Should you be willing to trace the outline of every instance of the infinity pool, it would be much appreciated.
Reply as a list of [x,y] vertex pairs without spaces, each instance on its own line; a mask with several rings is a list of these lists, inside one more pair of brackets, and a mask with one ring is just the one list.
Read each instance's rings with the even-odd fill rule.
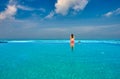
[[73,50],[73,52],[70,47],[69,40],[22,40],[10,40],[12,41],[8,41],[8,43],[0,43],[0,79],[120,79],[120,41],[108,40],[81,40],[79,44],[77,39],[75,42],[75,46]]

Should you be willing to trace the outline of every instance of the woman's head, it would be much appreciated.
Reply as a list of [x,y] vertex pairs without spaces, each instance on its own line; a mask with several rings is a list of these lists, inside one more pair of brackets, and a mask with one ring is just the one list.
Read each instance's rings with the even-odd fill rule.
[[75,35],[71,34],[71,38],[74,38],[74,36]]

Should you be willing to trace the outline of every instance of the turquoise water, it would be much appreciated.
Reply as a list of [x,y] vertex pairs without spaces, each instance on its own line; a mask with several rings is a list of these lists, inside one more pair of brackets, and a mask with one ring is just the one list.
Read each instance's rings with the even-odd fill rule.
[[18,41],[13,40],[15,41],[8,41],[8,43],[0,43],[0,79],[120,79],[120,41],[108,40],[109,41],[103,40],[81,40],[81,44],[80,42],[79,44],[77,39],[75,45],[73,52],[70,47],[69,40],[26,40]]

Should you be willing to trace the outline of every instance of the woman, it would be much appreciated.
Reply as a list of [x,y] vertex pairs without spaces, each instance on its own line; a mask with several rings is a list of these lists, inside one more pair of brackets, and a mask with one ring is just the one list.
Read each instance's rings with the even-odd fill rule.
[[71,34],[70,37],[70,45],[73,51],[74,45],[74,40],[75,38],[73,34]]

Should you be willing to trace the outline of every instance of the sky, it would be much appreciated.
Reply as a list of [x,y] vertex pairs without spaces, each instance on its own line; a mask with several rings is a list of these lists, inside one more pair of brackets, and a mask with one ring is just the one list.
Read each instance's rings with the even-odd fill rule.
[[0,39],[69,39],[70,34],[72,33],[74,34],[76,39],[116,39],[120,40],[120,0],[0,0]]

